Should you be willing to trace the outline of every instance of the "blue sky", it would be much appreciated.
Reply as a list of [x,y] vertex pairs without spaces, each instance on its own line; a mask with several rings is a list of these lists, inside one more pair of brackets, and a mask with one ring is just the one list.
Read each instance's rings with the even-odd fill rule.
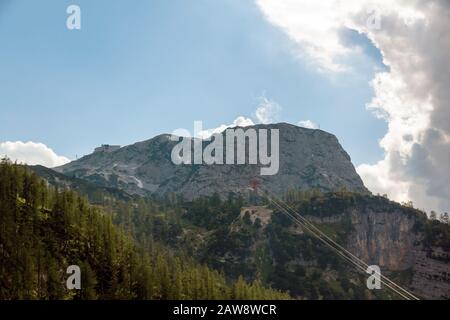
[[[363,54],[354,55],[349,62],[352,72],[336,75],[322,74],[306,59],[301,58],[286,34],[269,23],[253,1],[229,0],[150,0],[118,1],[98,0],[44,0],[40,1],[18,0],[0,0],[0,141],[29,141],[42,142],[60,154],[73,159],[91,152],[95,146],[105,143],[125,145],[180,128],[192,129],[194,120],[203,120],[205,126],[211,128],[230,123],[238,116],[252,117],[262,95],[282,106],[278,120],[293,123],[308,119],[320,124],[320,128],[336,135],[356,164],[375,162],[384,156],[378,144],[386,132],[386,123],[376,118],[364,108],[374,95],[369,83],[376,69],[382,67],[380,55],[364,37],[348,32],[346,40],[364,49]],[[66,27],[66,8],[71,4],[78,4],[82,11],[82,29],[70,31]]]

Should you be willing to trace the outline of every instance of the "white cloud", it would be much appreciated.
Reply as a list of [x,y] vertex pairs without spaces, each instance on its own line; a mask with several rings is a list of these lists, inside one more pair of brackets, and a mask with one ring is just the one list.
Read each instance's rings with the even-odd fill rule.
[[239,127],[244,127],[251,126],[255,124],[250,118],[247,118],[243,116],[239,116],[234,120],[232,124],[227,125],[223,124],[217,127],[216,128],[203,130],[197,133],[197,137],[199,138],[206,139],[210,137],[214,134],[222,132],[228,128]]
[[298,126],[310,129],[318,129],[318,125],[310,120],[303,120],[298,122]]
[[254,115],[259,123],[265,124],[277,122],[278,120],[279,114],[281,110],[281,106],[276,102],[272,100],[270,100],[264,95],[260,96],[260,101]]
[[371,191],[377,194],[383,194],[389,195],[390,198],[395,199],[400,202],[405,202],[409,200],[408,194],[409,186],[408,182],[400,181],[402,180],[394,181],[390,173],[390,168],[389,161],[384,159],[380,161],[374,165],[363,164],[357,167],[356,170],[363,180],[366,186],[368,186]]
[[306,54],[321,68],[332,71],[343,71],[345,67],[334,61],[334,57],[347,54],[351,51],[341,44],[337,30],[342,26],[342,15],[336,8],[335,1],[307,1],[285,0],[281,1],[273,0],[257,0],[258,4],[268,20],[275,25],[280,27],[287,33],[290,38],[301,46],[301,51],[296,52],[300,55]]
[[238,116],[232,123],[227,125],[223,124],[215,128],[202,130],[195,135],[198,137],[204,139],[210,138],[213,134],[222,132],[228,128],[239,127],[246,127],[254,125],[260,123],[264,124],[273,123],[278,121],[279,114],[282,109],[280,105],[274,101],[269,99],[263,94],[259,99],[259,103],[257,108],[252,116],[256,119],[255,121],[248,117],[242,116]]
[[29,165],[42,165],[48,167],[54,167],[62,165],[71,161],[66,157],[57,155],[55,152],[44,144],[40,143],[30,142],[25,143],[20,141],[12,142],[9,141],[5,142],[0,142],[0,156],[2,157],[7,156],[11,161],[16,161],[20,163],[25,163]]
[[389,14],[394,13],[407,23],[411,23],[415,20],[424,17],[421,13],[413,7],[405,4],[417,2],[416,0],[326,0],[319,1],[314,0],[255,0],[268,21],[284,30],[291,39],[299,45],[296,53],[302,57],[307,57],[317,66],[320,71],[326,71],[339,72],[348,70],[349,66],[341,62],[350,54],[357,53],[359,49],[355,47],[351,48],[347,47],[341,38],[342,30],[347,28],[356,30],[361,32],[377,25],[377,20],[380,14]]
[[[375,95],[367,108],[388,123],[388,131],[379,145],[385,150],[385,158],[374,165],[362,165],[358,169],[367,186],[374,192],[386,193],[397,201],[412,200],[420,208],[443,210],[450,209],[450,111],[450,63],[448,57],[450,50],[450,34],[449,29],[450,1],[436,0],[321,0],[255,0],[270,22],[284,30],[298,46],[304,56],[322,70],[337,72],[349,68],[342,62],[355,48],[346,48],[341,39],[342,30],[351,29],[367,36],[381,52],[384,64],[389,65],[389,71],[378,73],[372,83]],[[374,28],[370,22],[374,15],[379,19],[379,28]]]

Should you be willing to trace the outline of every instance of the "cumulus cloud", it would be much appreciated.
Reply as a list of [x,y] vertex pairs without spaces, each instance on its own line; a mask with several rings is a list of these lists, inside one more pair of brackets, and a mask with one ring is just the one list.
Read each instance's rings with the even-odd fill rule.
[[332,72],[345,71],[348,67],[343,62],[356,48],[347,47],[342,39],[343,30],[353,30],[367,36],[381,52],[384,64],[389,67],[389,72],[379,72],[371,83],[375,93],[373,100],[367,106],[375,115],[388,123],[388,131],[380,143],[385,152],[385,158],[374,165],[364,164],[357,169],[372,192],[386,193],[395,200],[412,200],[419,208],[442,210],[450,210],[450,97],[450,63],[448,57],[450,50],[450,34],[449,29],[450,1],[440,0],[321,0],[255,0],[270,22],[284,30],[297,45],[300,51],[321,70]]
[[0,157],[6,157],[13,161],[30,165],[42,165],[48,167],[54,167],[62,165],[71,161],[66,157],[57,155],[55,152],[44,144],[40,143],[30,142],[23,142],[19,141],[13,142],[8,141],[6,142],[0,142]]
[[245,116],[238,116],[232,123],[232,124],[227,125],[223,124],[215,128],[211,129],[202,130],[197,133],[197,137],[199,138],[206,139],[210,137],[214,134],[222,132],[228,128],[239,127],[244,127],[251,126],[255,124],[252,119],[244,117]]
[[281,1],[273,0],[256,0],[268,20],[275,25],[281,27],[288,35],[291,39],[301,45],[301,50],[295,52],[301,55],[305,55],[312,59],[319,67],[333,71],[341,71],[347,68],[333,60],[336,56],[348,54],[350,50],[341,44],[338,32],[342,25],[342,14],[336,10],[335,1],[307,1],[285,0]]
[[[273,123],[278,121],[279,114],[282,109],[280,105],[276,102],[269,99],[263,94],[259,99],[258,105],[253,115],[256,120],[252,120],[251,118],[243,116],[238,116],[232,123],[227,125],[223,124],[215,128],[203,130],[201,130],[195,134],[199,138],[206,139],[210,137],[214,134],[222,132],[228,128],[239,127],[246,127],[251,126],[257,124],[264,124]],[[185,134],[188,132],[184,132]]]
[[358,173],[364,181],[365,185],[369,187],[369,189],[376,193],[389,195],[390,198],[400,202],[405,202],[409,201],[409,196],[408,192],[409,188],[409,184],[401,179],[394,179],[391,174],[390,169],[390,159],[383,159],[374,165],[364,164],[361,165],[356,168]]
[[270,100],[264,95],[260,96],[260,101],[254,115],[259,123],[265,124],[272,123],[278,121],[279,114],[281,110],[281,106],[276,102],[272,100]]
[[318,125],[310,120],[303,120],[298,122],[298,126],[310,129],[318,129]]

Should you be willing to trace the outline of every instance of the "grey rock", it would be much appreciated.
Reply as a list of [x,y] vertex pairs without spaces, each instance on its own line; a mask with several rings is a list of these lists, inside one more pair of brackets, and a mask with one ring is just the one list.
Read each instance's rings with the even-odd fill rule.
[[335,136],[321,130],[307,129],[284,123],[266,125],[258,125],[251,127],[258,129],[280,129],[280,165],[278,174],[271,176],[260,176],[260,165],[174,165],[171,160],[172,148],[178,143],[170,140],[170,135],[164,134],[149,140],[126,146],[114,151],[94,153],[55,169],[59,172],[95,183],[100,186],[117,187],[131,194],[163,196],[172,193],[183,195],[185,199],[191,199],[204,195],[218,193],[225,197],[230,193],[243,193],[248,186],[250,180],[256,178],[268,188],[279,195],[291,189],[308,189],[315,188],[325,192],[345,188],[350,191],[368,192],[352,164],[349,156],[341,146]]

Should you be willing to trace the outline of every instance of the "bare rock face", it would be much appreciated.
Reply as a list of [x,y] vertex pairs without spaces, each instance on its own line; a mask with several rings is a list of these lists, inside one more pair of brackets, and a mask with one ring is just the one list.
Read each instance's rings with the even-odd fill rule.
[[343,149],[335,136],[320,130],[307,129],[283,123],[270,125],[260,125],[244,128],[265,129],[278,129],[280,136],[279,146],[280,154],[280,162],[278,174],[270,176],[260,176],[261,165],[176,165],[172,163],[171,156],[172,149],[178,143],[170,140],[170,135],[161,135],[149,140],[130,145],[111,152],[97,152],[55,169],[67,175],[87,180],[100,186],[117,187],[131,194],[162,196],[173,192],[182,195],[188,200],[199,196],[217,193],[226,196],[229,192],[242,193],[253,178],[257,178],[274,192],[280,194],[292,189],[307,189],[316,188],[322,191],[329,191],[345,188],[351,191],[368,192],[353,166],[349,156]]
[[375,264],[383,268],[390,270],[404,270],[410,268],[414,263],[414,257],[413,252],[414,242],[418,240],[418,236],[413,232],[414,225],[416,221],[416,217],[406,215],[402,212],[378,212],[370,210],[363,212],[356,210],[352,210],[351,215],[352,224],[354,229],[348,242],[351,251],[352,251],[369,264]]
[[421,223],[416,215],[405,214],[402,210],[385,211],[369,210],[362,211],[354,208],[351,212],[351,219],[354,230],[349,237],[347,247],[352,253],[370,264],[379,265],[382,270],[393,271],[402,271],[413,275],[408,286],[414,293],[420,297],[428,299],[450,299],[450,251],[435,245],[425,245],[423,231],[416,230],[416,226]]
[[305,218],[319,226],[327,225],[329,230],[331,226],[341,230],[345,236],[341,240],[346,249],[369,265],[378,265],[383,273],[390,278],[399,281],[420,298],[429,299],[450,299],[450,255],[449,226],[437,221],[430,221],[423,212],[391,201],[383,197],[370,195],[353,195],[348,196],[347,201],[333,195],[327,195],[303,208]]

